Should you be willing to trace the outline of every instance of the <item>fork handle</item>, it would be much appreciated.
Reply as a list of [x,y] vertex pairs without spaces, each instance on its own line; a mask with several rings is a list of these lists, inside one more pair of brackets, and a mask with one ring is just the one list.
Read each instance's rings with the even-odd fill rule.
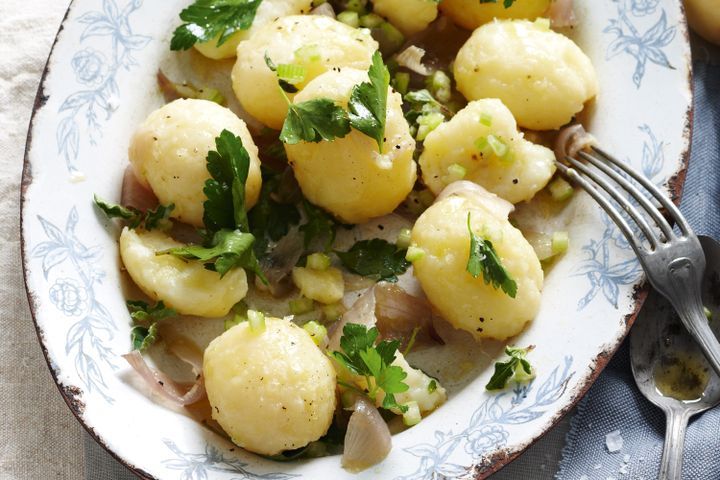
[[665,438],[659,476],[657,480],[681,480],[682,476],[682,466],[685,435],[690,414],[688,410],[679,411],[675,409],[671,408],[666,411],[666,429]]
[[663,293],[673,305],[685,327],[698,344],[714,371],[720,376],[720,343],[709,325],[707,317],[705,316],[701,296],[701,285],[696,279],[701,278],[692,262],[685,258],[681,258],[672,262],[669,266],[669,276],[673,288]]

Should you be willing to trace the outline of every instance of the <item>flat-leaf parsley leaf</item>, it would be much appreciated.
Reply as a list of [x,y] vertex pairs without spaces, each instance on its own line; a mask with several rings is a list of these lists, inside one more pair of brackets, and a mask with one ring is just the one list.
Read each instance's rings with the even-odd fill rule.
[[486,390],[499,390],[505,388],[508,381],[512,378],[519,382],[529,381],[536,375],[532,367],[525,357],[535,347],[519,348],[506,345],[505,352],[510,358],[505,361],[495,363],[495,370],[490,380],[486,386]]
[[171,50],[186,50],[191,48],[194,44],[207,42],[217,37],[217,46],[222,46],[236,31],[247,30],[252,25],[258,8],[262,0],[196,0],[193,4],[181,11],[180,18],[185,22],[174,31],[171,43]]
[[397,276],[403,273],[409,268],[410,264],[406,259],[406,249],[397,249],[397,246],[382,239],[375,238],[356,242],[347,252],[335,252],[347,269],[357,274],[375,279],[396,282]]
[[350,124],[355,129],[376,140],[380,153],[382,153],[384,141],[387,109],[387,97],[390,80],[390,74],[382,59],[380,52],[375,52],[368,72],[369,82],[364,82],[354,87],[348,104]]
[[470,251],[466,269],[474,278],[478,278],[482,274],[486,284],[490,284],[496,289],[501,288],[510,298],[515,298],[517,291],[517,285],[503,266],[490,240],[479,238],[473,231],[471,227],[471,214],[468,212],[467,225],[470,236]]

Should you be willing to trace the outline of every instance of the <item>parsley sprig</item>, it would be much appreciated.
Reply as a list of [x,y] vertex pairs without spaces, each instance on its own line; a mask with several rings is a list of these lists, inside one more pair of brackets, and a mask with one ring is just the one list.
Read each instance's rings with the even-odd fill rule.
[[407,377],[407,373],[400,367],[391,365],[395,359],[397,350],[400,344],[398,340],[384,340],[374,345],[379,333],[376,327],[369,328],[358,324],[349,323],[344,326],[340,344],[342,352],[334,351],[331,355],[338,363],[354,374],[364,376],[367,384],[367,396],[374,402],[380,390],[384,393],[382,407],[388,409],[396,408],[403,413],[407,411],[407,406],[398,404],[394,395],[407,391],[410,387],[402,381]]
[[397,282],[398,276],[405,272],[411,264],[405,259],[407,250],[397,248],[397,246],[382,239],[374,238],[374,239],[358,241],[346,252],[339,251],[335,252],[345,267],[354,273],[381,281]]
[[364,82],[354,87],[348,104],[350,125],[370,137],[376,140],[380,153],[382,153],[384,141],[387,107],[387,95],[390,82],[390,75],[388,69],[383,62],[380,52],[376,51],[372,58],[372,63],[368,72],[369,82]]
[[467,222],[467,226],[470,236],[470,251],[466,269],[474,278],[478,278],[482,274],[485,284],[491,284],[495,289],[499,288],[509,296],[515,298],[517,291],[517,283],[512,279],[507,271],[502,264],[490,240],[484,239],[477,236],[473,231],[471,225],[471,214],[468,212]]
[[531,345],[525,348],[506,346],[505,351],[506,355],[511,358],[504,361],[495,363],[495,369],[493,374],[486,386],[486,390],[500,390],[505,388],[509,380],[513,378],[519,382],[528,381],[535,377],[535,372],[531,365],[525,357],[535,347]]
[[193,4],[181,11],[180,18],[185,22],[174,31],[171,43],[171,50],[186,50],[191,48],[194,44],[207,42],[217,37],[217,46],[224,44],[236,31],[249,29],[252,24],[258,8],[262,0],[196,0]]
[[143,212],[133,207],[127,207],[117,204],[110,203],[103,200],[96,194],[94,196],[94,202],[99,209],[110,219],[118,218],[126,221],[130,229],[142,228],[146,230],[161,229],[166,229],[172,226],[168,217],[174,208],[174,203],[167,206],[160,205],[154,210],[149,210]]
[[143,301],[135,300],[128,300],[126,304],[134,325],[131,331],[131,341],[133,350],[137,350],[144,351],[158,339],[158,326],[157,322],[161,319],[177,315],[174,309],[166,307],[162,301],[152,306]]

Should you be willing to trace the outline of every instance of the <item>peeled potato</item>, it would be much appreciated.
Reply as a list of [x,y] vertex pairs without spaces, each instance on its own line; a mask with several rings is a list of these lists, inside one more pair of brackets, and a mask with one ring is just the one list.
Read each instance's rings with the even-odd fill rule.
[[[476,186],[463,192],[440,199],[420,216],[412,230],[412,243],[425,252],[421,258],[413,262],[414,272],[430,302],[447,321],[456,328],[467,331],[477,339],[488,338],[504,340],[521,332],[527,323],[535,317],[539,310],[543,275],[540,263],[533,249],[518,229],[511,225],[507,217],[512,206]],[[472,230],[476,235],[491,241],[502,265],[517,284],[516,298],[512,298],[501,290],[485,283],[482,274],[476,279],[466,270],[470,248],[470,235],[466,224],[470,212]]]
[[494,3],[482,3],[478,0],[443,0],[440,5],[441,11],[451,18],[455,23],[467,29],[472,30],[491,21],[495,18],[502,19],[512,18],[517,19],[534,19],[544,14],[548,8],[552,0],[516,0],[509,8],[505,8],[503,0],[498,0]]
[[546,24],[521,20],[504,20],[487,24],[477,29],[458,52],[454,66],[454,72],[458,90],[469,100],[485,98],[499,98],[510,110],[520,126],[530,129],[543,130],[557,129],[570,121],[574,115],[582,110],[585,103],[596,95],[598,87],[594,69],[589,59],[571,39],[548,29]]
[[[429,388],[434,379],[425,374],[422,370],[411,367],[401,352],[397,352],[396,357],[392,365],[401,367],[408,375],[403,381],[409,387],[407,391],[394,394],[397,403],[401,405],[413,401],[417,402],[421,413],[426,414],[435,410],[447,400],[447,394],[445,389],[435,379],[435,384],[434,389]],[[382,406],[382,401],[385,395],[381,391],[377,398],[376,404],[378,407]]]
[[222,277],[218,273],[206,269],[201,262],[187,261],[171,255],[156,255],[157,252],[185,245],[174,240],[164,233],[158,231],[142,232],[126,228],[122,231],[119,242],[122,261],[131,278],[144,293],[156,301],[162,300],[166,305],[181,314],[205,317],[221,317],[227,314],[234,305],[245,297],[248,288],[245,270],[239,268],[232,269]]
[[[555,171],[554,154],[550,149],[527,141],[518,130],[513,116],[499,99],[484,99],[471,102],[449,121],[440,125],[427,136],[424,142],[424,150],[419,160],[424,183],[437,195],[450,183],[455,180],[449,172],[451,166],[458,165],[466,169],[465,179],[476,183],[512,203],[530,199],[545,186]],[[475,142],[492,134],[508,147],[508,153],[503,157],[497,157],[490,148],[479,149]]]
[[407,36],[417,33],[425,29],[431,22],[437,18],[438,12],[438,3],[434,0],[373,0],[373,12],[378,14],[386,18],[404,34]]
[[[331,18],[323,16],[308,15],[284,17],[261,27],[248,39],[239,44],[237,50],[237,60],[232,72],[233,88],[238,99],[246,111],[269,128],[281,130],[287,111],[287,103],[279,89],[276,74],[267,67],[265,60],[265,54],[276,64],[294,64],[305,68],[305,79],[295,86],[301,89],[317,76],[333,68],[356,68],[364,71],[370,67],[372,54],[378,49],[378,45],[366,31],[353,28]],[[287,94],[291,99],[294,94]]]
[[249,38],[259,29],[263,26],[281,17],[306,13],[310,11],[312,7],[312,0],[263,0],[258,7],[252,24],[250,28],[246,30],[241,30],[235,33],[226,40],[221,46],[217,46],[217,38],[208,42],[195,44],[195,47],[201,54],[212,59],[221,59],[234,57],[236,54],[237,45],[242,41]]
[[[287,157],[305,197],[311,202],[327,210],[346,223],[363,223],[371,218],[389,214],[401,203],[412,189],[416,179],[416,166],[412,157],[415,143],[403,114],[401,95],[389,90],[383,155],[378,155],[377,141],[354,129],[346,137],[315,143],[301,143],[285,146]],[[344,107],[348,102],[353,86],[368,80],[367,72],[353,69],[328,72],[317,78],[294,98],[297,103],[317,98],[329,98]]]
[[326,433],[332,421],[336,403],[336,375],[330,360],[316,346],[308,333],[290,321],[267,317],[265,330],[261,332],[251,330],[247,321],[233,327],[211,342],[205,351],[203,369],[208,399],[212,408],[212,416],[236,444],[250,451],[264,455],[271,455],[303,447]]
[[688,21],[693,30],[710,42],[720,45],[720,0],[684,0],[685,9]]
[[131,141],[129,152],[129,159],[140,182],[151,189],[162,204],[175,204],[171,217],[197,227],[203,226],[203,202],[207,199],[202,189],[209,176],[206,165],[207,152],[216,149],[215,139],[225,128],[240,137],[250,157],[250,167],[246,184],[246,208],[251,208],[258,199],[262,182],[257,148],[244,122],[228,109],[207,100],[178,99],[151,113],[142,125],[138,127]]

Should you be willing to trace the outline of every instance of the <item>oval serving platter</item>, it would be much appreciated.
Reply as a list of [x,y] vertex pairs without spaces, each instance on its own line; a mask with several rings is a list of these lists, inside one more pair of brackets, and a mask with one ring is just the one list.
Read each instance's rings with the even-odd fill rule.
[[[128,314],[125,307],[116,238],[119,230],[98,215],[92,204],[93,193],[117,201],[127,158],[127,146],[134,127],[163,102],[155,77],[158,67],[178,76],[197,74],[211,82],[232,63],[215,66],[192,52],[170,53],[169,40],[187,0],[75,0],[69,9],[49,59],[38,94],[28,137],[22,188],[22,242],[26,287],[36,327],[48,364],[62,395],[81,423],[102,446],[139,476],[149,478],[223,479],[350,478],[377,478],[401,480],[440,478],[483,478],[508,463],[555,424],[582,396],[605,365],[629,329],[642,301],[642,271],[620,233],[585,194],[575,195],[562,214],[568,220],[571,248],[547,273],[540,316],[512,343],[537,345],[531,357],[539,376],[529,384],[493,394],[484,389],[492,369],[482,367],[474,378],[451,390],[448,402],[415,427],[393,436],[393,450],[383,463],[357,475],[342,470],[338,456],[280,464],[245,452],[190,418],[153,402],[130,380],[131,372],[120,356],[130,350]],[[678,198],[687,165],[691,117],[690,54],[682,3],[672,0],[575,0],[579,23],[572,36],[595,63],[601,92],[587,114],[590,129],[604,147],[624,158]],[[482,365],[491,366],[490,356]]]

